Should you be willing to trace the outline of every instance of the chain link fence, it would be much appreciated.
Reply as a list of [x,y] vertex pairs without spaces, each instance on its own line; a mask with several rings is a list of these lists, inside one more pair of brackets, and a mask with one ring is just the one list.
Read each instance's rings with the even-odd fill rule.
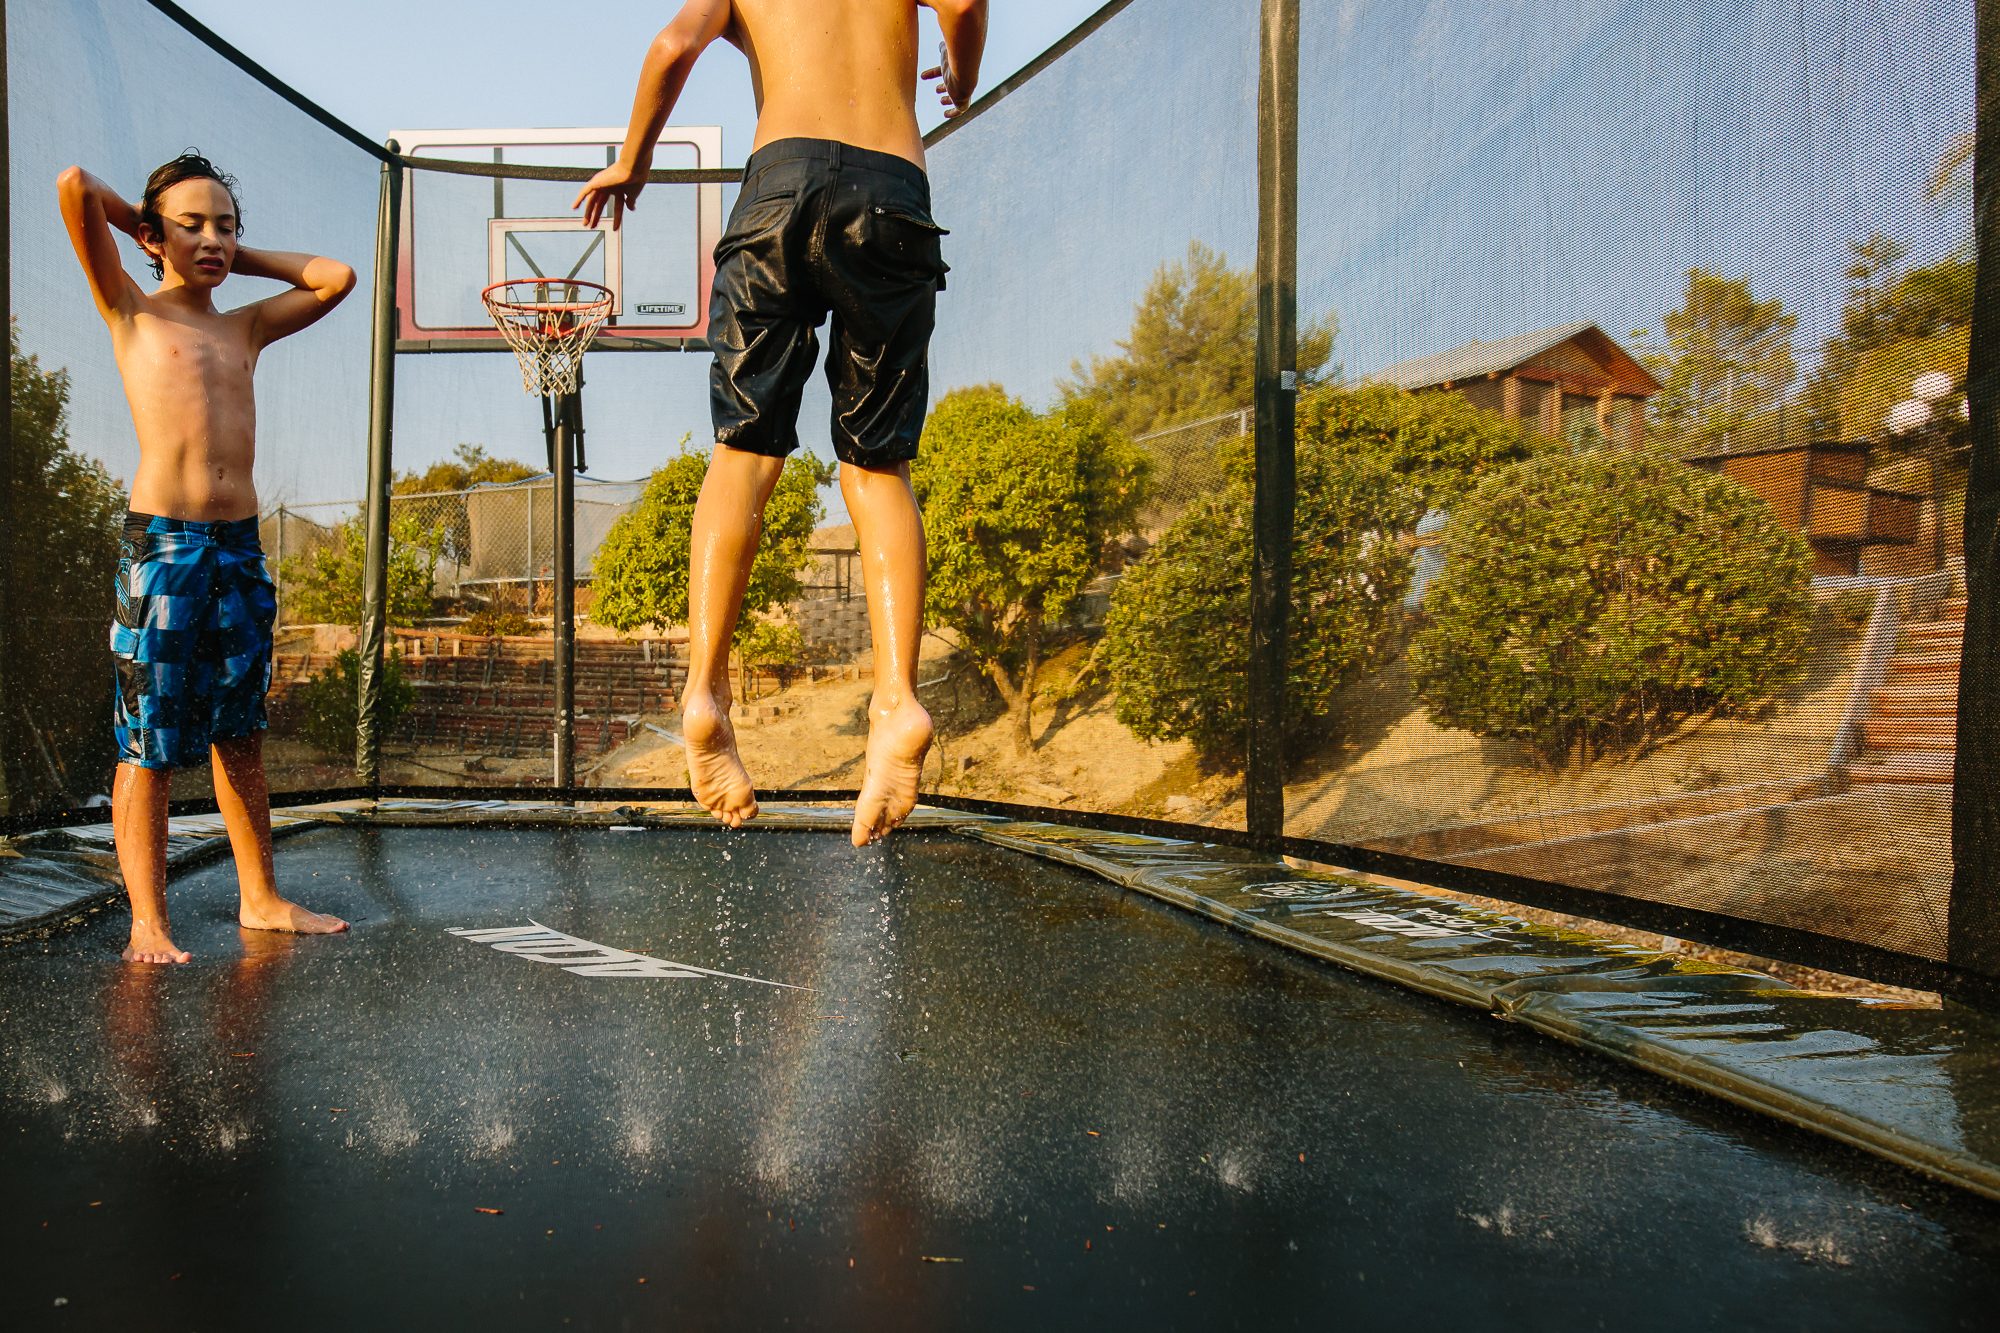
[[[391,497],[392,546],[439,547],[430,592],[433,599],[477,609],[533,614],[551,579],[554,565],[554,495],[552,478],[538,477],[518,482]],[[279,587],[279,624],[303,623],[299,584],[325,559],[358,559],[366,520],[361,500],[276,505],[260,522],[261,541]],[[580,583],[593,577],[595,556],[617,519],[638,503],[644,481],[602,481],[577,477],[573,512],[575,574]]]
[[1199,496],[1220,491],[1224,479],[1217,452],[1226,441],[1250,435],[1254,428],[1254,411],[1248,407],[1136,437],[1134,441],[1152,458],[1155,467],[1151,495],[1140,519],[1141,532],[1152,542]]

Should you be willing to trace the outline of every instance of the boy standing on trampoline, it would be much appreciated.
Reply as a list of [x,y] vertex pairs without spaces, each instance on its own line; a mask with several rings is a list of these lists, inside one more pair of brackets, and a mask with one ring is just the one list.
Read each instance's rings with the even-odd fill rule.
[[[319,934],[345,930],[348,923],[286,901],[275,888],[267,788],[261,754],[275,599],[258,542],[258,503],[254,488],[255,406],[252,376],[262,348],[317,321],[347,295],[356,280],[350,267],[324,257],[241,248],[235,183],[192,149],[154,171],[137,208],[77,166],[58,178],[62,213],[98,309],[108,325],[141,450],[123,540],[111,644],[117,667],[113,722],[120,756],[112,800],[116,850],[134,916],[126,960],[150,963],[188,962],[170,938],[165,900],[167,807],[171,769],[213,758],[215,796],[229,833],[239,879],[239,922],[244,928]],[[292,289],[232,311],[217,311],[212,294],[230,273],[277,279]],[[162,285],[148,294],[123,269],[113,229],[129,234],[146,253]]]
[[[851,834],[857,847],[880,839],[912,811],[933,728],[914,691],[925,587],[925,535],[908,477],[928,405],[927,353],[937,290],[945,284],[939,229],[931,217],[923,145],[914,113],[916,80],[936,78],[947,116],[959,114],[975,87],[986,30],[986,0],[689,0],[648,50],[620,160],[592,178],[577,198],[589,224],[637,204],[657,138],[699,54],[721,37],[747,56],[760,119],[740,194],[717,250],[708,339],[712,349],[711,410],[717,442],[693,518],[690,581],[690,665],[682,713],[691,786],[704,807],[735,828],[759,810],[732,735],[727,655],[760,536],[763,509],[798,438],[795,418],[817,354],[819,323],[833,316],[826,374],[833,400],[831,431],[845,500],[856,527],[876,656],[865,773]],[[918,73],[918,4],[935,11],[945,41],[937,68]]]

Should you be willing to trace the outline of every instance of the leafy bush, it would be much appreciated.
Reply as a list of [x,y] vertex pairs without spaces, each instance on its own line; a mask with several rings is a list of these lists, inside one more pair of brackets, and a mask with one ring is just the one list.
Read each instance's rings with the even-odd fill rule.
[[[1247,734],[1253,487],[1239,475],[1220,495],[1196,502],[1119,584],[1107,622],[1106,669],[1118,696],[1117,717],[1142,739],[1189,740],[1206,755],[1237,757]],[[1422,489],[1377,461],[1344,457],[1334,446],[1301,438],[1287,662],[1287,725],[1307,725],[1327,711],[1336,693],[1380,660],[1403,619],[1400,602],[1407,589],[1413,562],[1396,537],[1414,526],[1425,509]]]
[[928,568],[926,620],[956,630],[960,648],[998,689],[1008,707],[1017,749],[1029,747],[1031,715],[1046,628],[1064,616],[1096,573],[1106,538],[1132,529],[1143,497],[1151,463],[1123,435],[1110,428],[1094,406],[1081,401],[1038,415],[995,384],[952,391],[939,400],[926,423],[922,453],[911,469],[912,484],[924,510]]
[[[358,515],[337,525],[330,545],[283,561],[280,574],[286,589],[286,616],[288,623],[360,624],[363,618],[366,553],[366,518]],[[449,525],[426,529],[411,515],[395,517],[390,526],[387,621],[391,626],[410,627],[431,615],[431,591],[437,564],[450,533]]]
[[486,608],[473,613],[461,626],[461,632],[470,635],[530,636],[540,633],[542,627],[517,612]]
[[[65,369],[45,370],[19,347],[18,330],[10,327],[13,551],[5,602],[4,674],[0,681],[11,744],[0,789],[0,809],[11,790],[17,814],[33,806],[58,807],[107,788],[106,777],[115,758],[109,721],[111,665],[106,630],[112,618],[126,497],[123,486],[101,464],[70,448],[67,413],[71,379]],[[52,776],[34,735],[40,736],[57,771]]]
[[1803,675],[1811,613],[1809,555],[1802,539],[1781,529],[1768,507],[1733,481],[1657,454],[1547,454],[1491,476],[1454,514],[1444,569],[1426,598],[1431,622],[1412,643],[1416,688],[1434,722],[1487,737],[1520,740],[1554,763],[1583,748],[1658,734],[1701,712],[1734,713],[1757,708]]
[[[1378,463],[1403,476],[1420,489],[1427,508],[1449,509],[1486,474],[1548,448],[1548,442],[1493,412],[1477,409],[1456,393],[1408,394],[1388,385],[1364,384],[1352,387],[1328,386],[1301,396],[1296,413],[1298,448],[1302,453],[1317,448]],[[1225,472],[1246,482],[1251,476],[1253,440],[1247,436],[1230,440],[1221,451]]]
[[805,656],[805,644],[801,629],[795,624],[745,616],[743,620],[743,632],[738,636],[737,645],[743,680],[742,698],[749,699],[753,674],[759,667],[798,665]]
[[[1402,620],[1399,603],[1408,586],[1412,562],[1396,541],[1431,508],[1449,506],[1473,487],[1481,474],[1530,456],[1545,444],[1527,431],[1450,393],[1410,395],[1386,385],[1323,386],[1301,397],[1297,411],[1297,490],[1286,699],[1287,725],[1308,726],[1327,711],[1337,691],[1380,661]],[[1226,488],[1185,513],[1119,587],[1107,627],[1106,670],[1119,694],[1118,717],[1144,739],[1188,739],[1208,755],[1237,755],[1246,737],[1253,440],[1231,440],[1217,451]]]
[[[298,716],[296,731],[307,742],[329,756],[350,757],[356,748],[360,656],[356,649],[345,649],[339,653],[333,666],[316,674],[296,694],[294,703]],[[386,653],[382,681],[382,729],[386,732],[415,702],[415,688],[404,678],[400,652]]]
[[[653,473],[637,505],[616,521],[596,554],[592,620],[624,632],[648,624],[664,627],[687,624],[692,516],[709,462],[707,454],[689,451],[684,451]],[[764,514],[760,548],[754,561],[737,631],[737,642],[749,630],[755,614],[797,599],[803,591],[799,573],[811,563],[811,537],[823,513],[817,489],[833,480],[834,467],[802,452],[788,458]]]

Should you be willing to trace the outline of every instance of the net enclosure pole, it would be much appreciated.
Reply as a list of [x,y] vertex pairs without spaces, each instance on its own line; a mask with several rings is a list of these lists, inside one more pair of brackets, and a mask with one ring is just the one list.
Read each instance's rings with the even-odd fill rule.
[[574,725],[574,463],[582,377],[579,369],[577,389],[561,396],[557,410],[557,442],[554,480],[552,617],[555,693],[553,784],[560,789],[574,785],[575,730]]
[[[381,169],[375,260],[366,512],[366,545],[357,708],[356,763],[358,781],[372,787],[380,782],[381,712],[387,609],[395,355],[397,251],[403,168],[385,161]],[[400,151],[396,140],[385,144],[392,155]]]
[[1954,869],[1947,928],[1948,962],[1984,980],[1969,993],[1951,997],[2000,1013],[2000,349],[1995,340],[2000,337],[2000,0],[1979,0],[1976,9],[1976,121],[1973,212],[1976,271],[1966,382],[1971,447],[1964,513],[1965,576],[1967,600],[1960,671],[1953,804]]
[[1257,145],[1258,162],[1257,335],[1255,363],[1253,549],[1246,797],[1248,831],[1276,839],[1284,828],[1284,752],[1286,649],[1295,494],[1296,323],[1299,0],[1262,0]]
[[[9,334],[10,354],[4,401],[0,401],[0,704],[8,700],[7,672],[10,621],[8,595],[12,587],[15,527],[13,511],[12,361],[10,209],[0,206],[0,321],[4,321]],[[11,198],[10,124],[7,109],[6,5],[0,0],[0,193],[0,199]],[[5,708],[0,706],[0,818],[12,814],[11,793],[7,780],[8,732]]]

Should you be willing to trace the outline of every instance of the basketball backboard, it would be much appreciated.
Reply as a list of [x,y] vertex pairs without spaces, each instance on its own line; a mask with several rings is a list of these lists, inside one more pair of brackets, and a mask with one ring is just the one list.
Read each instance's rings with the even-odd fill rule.
[[[397,285],[399,351],[505,351],[508,347],[488,316],[479,294],[492,283],[519,278],[577,278],[604,285],[614,293],[613,314],[594,346],[599,350],[677,349],[705,336],[714,247],[723,228],[722,185],[651,184],[614,233],[608,217],[592,230],[570,206],[580,183],[483,177],[410,169],[405,172]],[[598,169],[614,161],[625,130],[615,128],[399,130],[392,135],[406,155],[455,161]],[[654,169],[711,169],[721,166],[721,128],[668,126],[660,135]]]

